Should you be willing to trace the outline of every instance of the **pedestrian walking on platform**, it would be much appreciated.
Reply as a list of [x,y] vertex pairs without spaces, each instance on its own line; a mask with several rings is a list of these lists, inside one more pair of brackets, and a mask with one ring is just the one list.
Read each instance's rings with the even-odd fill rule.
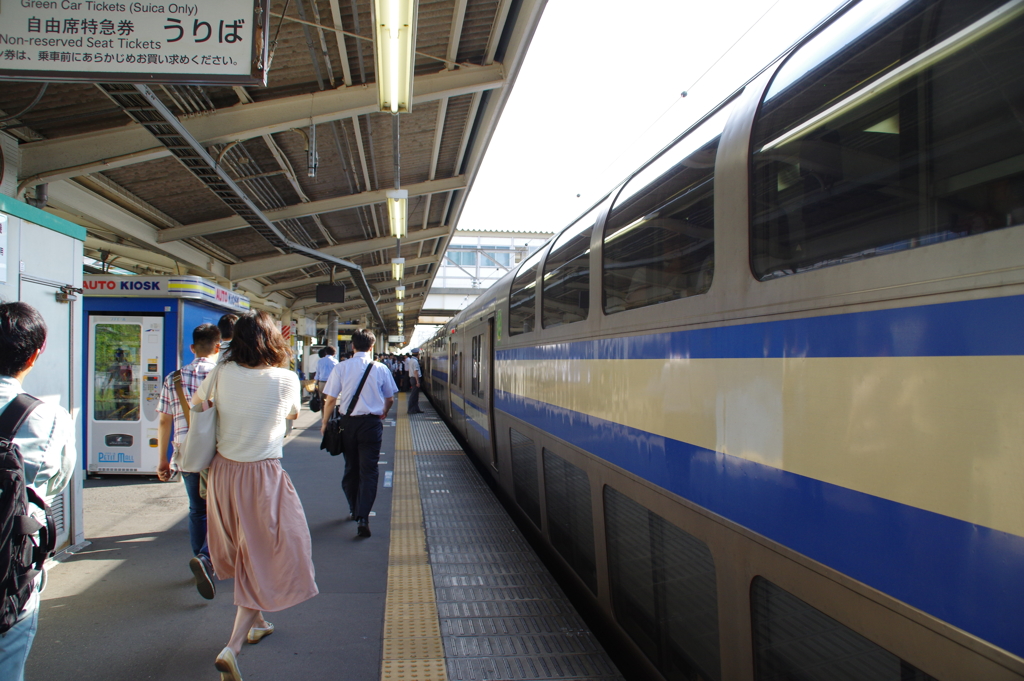
[[218,579],[234,579],[234,600],[237,610],[230,641],[215,660],[223,681],[242,681],[237,660],[243,642],[256,643],[274,631],[274,625],[264,619],[264,612],[276,612],[308,600],[317,594],[311,550],[311,539],[302,504],[288,475],[281,466],[286,419],[296,419],[300,410],[300,385],[294,372],[279,367],[292,353],[271,318],[265,312],[250,312],[239,317],[234,329],[234,337],[225,357],[194,394],[193,405],[212,400],[217,409],[217,452],[209,469],[208,526],[210,556]]
[[[23,381],[37,363],[46,345],[47,329],[41,314],[25,302],[0,303],[0,423],[6,422],[18,412],[7,409],[29,410],[18,428],[11,427],[14,436],[9,440],[20,449],[26,494],[30,489],[49,506],[71,480],[77,459],[74,426],[70,414],[57,403],[24,397]],[[25,665],[38,627],[40,593],[45,582],[43,573],[18,570],[13,560],[12,543],[0,548],[0,562],[10,561],[17,588],[9,593],[5,590],[9,583],[0,584],[0,592],[7,596],[0,599],[0,616],[10,616],[14,623],[0,635],[0,678],[4,681],[23,681]],[[45,524],[42,508],[30,502],[29,515]],[[23,530],[20,539],[39,542],[37,534]],[[15,540],[14,518],[12,514],[9,538]],[[6,439],[12,434],[0,432],[0,436]]]
[[406,360],[405,367],[408,375],[410,384],[407,405],[407,414],[418,414],[423,413],[419,407],[418,401],[421,383],[421,371],[419,361],[419,349],[416,348],[411,351],[411,355]]
[[[188,429],[188,420],[185,410],[197,389],[216,364],[221,342],[221,333],[217,326],[207,323],[194,328],[192,335],[193,342],[190,348],[196,359],[180,369],[168,374],[164,381],[157,406],[159,415],[158,432],[159,461],[156,474],[161,481],[170,481],[174,472],[167,453],[169,444],[173,446],[172,452],[176,452],[184,442]],[[189,564],[195,578],[198,592],[206,599],[213,599],[216,592],[213,569],[207,543],[207,510],[205,473],[181,472],[189,501],[189,532],[193,557]]]
[[356,352],[351,360],[340,363],[333,369],[324,391],[325,398],[321,432],[325,432],[331,415],[337,405],[344,416],[343,448],[345,463],[342,486],[350,511],[349,518],[357,521],[357,532],[359,537],[370,537],[369,518],[377,492],[378,476],[378,463],[383,434],[383,422],[393,405],[397,387],[388,367],[372,360],[372,349],[376,339],[371,330],[359,329],[352,334],[352,343]]

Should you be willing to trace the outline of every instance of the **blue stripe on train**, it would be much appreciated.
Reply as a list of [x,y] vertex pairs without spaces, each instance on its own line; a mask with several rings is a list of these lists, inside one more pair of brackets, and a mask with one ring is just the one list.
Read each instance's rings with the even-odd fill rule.
[[1024,630],[1020,625],[1024,604],[1024,538],[1019,537],[692,445],[507,393],[497,391],[495,407],[728,519],[1020,656],[1024,654]]
[[638,336],[563,343],[497,351],[497,360],[584,359],[742,358],[931,356],[996,355],[1024,355],[1024,296],[997,298],[781,321],[736,325]]

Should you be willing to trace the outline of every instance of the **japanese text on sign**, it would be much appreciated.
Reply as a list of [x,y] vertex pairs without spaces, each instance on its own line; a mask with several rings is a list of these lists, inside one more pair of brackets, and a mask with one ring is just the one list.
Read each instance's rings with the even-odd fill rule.
[[159,74],[176,75],[205,74],[229,77],[251,76],[255,52],[258,61],[263,42],[254,17],[266,16],[252,0],[202,0],[190,4],[59,0],[6,0],[0,25],[0,76],[14,77],[27,71],[96,73],[96,80],[101,80],[104,73],[138,73],[142,82]]

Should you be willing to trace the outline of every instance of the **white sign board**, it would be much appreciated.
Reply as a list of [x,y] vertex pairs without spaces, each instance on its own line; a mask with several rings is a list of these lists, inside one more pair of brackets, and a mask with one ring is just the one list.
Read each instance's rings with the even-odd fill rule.
[[405,335],[388,335],[388,343],[405,343]]
[[183,4],[163,2],[131,2],[124,0],[0,0],[0,78],[27,80],[107,82],[185,82],[197,84],[264,84],[268,27],[267,0],[184,0]]

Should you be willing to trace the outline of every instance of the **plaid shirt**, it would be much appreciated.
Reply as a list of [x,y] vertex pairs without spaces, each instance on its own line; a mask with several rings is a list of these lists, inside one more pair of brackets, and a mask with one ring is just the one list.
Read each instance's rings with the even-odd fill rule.
[[[175,453],[184,439],[188,429],[183,409],[179,401],[172,377],[173,372],[165,378],[156,411],[173,416],[174,420],[173,437],[173,449]],[[193,395],[207,375],[217,365],[208,358],[198,358],[181,368],[182,387],[187,400],[191,401]]]

